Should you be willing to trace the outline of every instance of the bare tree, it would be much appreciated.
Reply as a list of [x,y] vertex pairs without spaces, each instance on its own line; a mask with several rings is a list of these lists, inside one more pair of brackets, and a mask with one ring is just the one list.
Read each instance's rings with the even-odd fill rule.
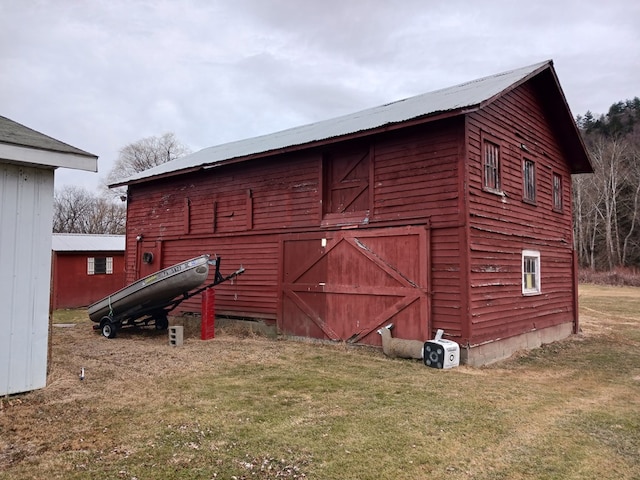
[[578,259],[581,266],[588,266],[592,269],[596,269],[596,241],[600,226],[602,215],[599,207],[600,203],[600,193],[595,180],[595,176],[590,174],[584,175],[577,175],[573,177],[574,232],[575,246],[578,253]]
[[612,269],[618,267],[640,267],[640,99],[636,98],[613,104],[607,114],[596,118],[589,112],[578,120],[594,169],[594,175],[574,177],[574,237],[580,265],[596,269]]
[[627,146],[625,142],[617,138],[606,138],[600,135],[594,143],[591,149],[591,157],[596,174],[597,186],[600,194],[604,224],[604,230],[607,265],[610,270],[621,264],[622,257],[620,249],[620,243],[618,223],[618,203],[624,182],[624,162]]
[[119,156],[107,178],[107,183],[112,184],[125,179],[132,175],[191,153],[189,148],[177,140],[173,133],[166,133],[159,137],[151,136],[140,140],[124,147],[120,151]]
[[107,197],[95,196],[82,187],[68,186],[54,193],[54,208],[53,233],[117,234],[124,234],[126,223],[126,206],[119,202],[115,203]]
[[68,186],[54,193],[54,206],[53,233],[84,233],[86,220],[92,209],[93,198],[89,192],[83,188],[74,186]]
[[622,265],[627,265],[630,263],[631,251],[638,248],[640,245],[636,231],[638,223],[640,219],[640,145],[636,144],[630,148],[630,153],[626,171],[626,177],[629,185],[628,192],[626,199],[629,223],[627,234],[625,235],[622,247]]

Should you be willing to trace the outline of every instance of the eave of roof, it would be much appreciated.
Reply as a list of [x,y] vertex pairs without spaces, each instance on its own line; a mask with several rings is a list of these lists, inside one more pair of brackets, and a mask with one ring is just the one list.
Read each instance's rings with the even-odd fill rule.
[[0,160],[11,163],[15,163],[50,167],[54,168],[61,167],[97,172],[97,156],[43,134],[0,115]]
[[[543,62],[479,79],[339,117],[270,134],[206,148],[195,153],[149,169],[110,185],[115,187],[145,182],[196,171],[302,149],[374,133],[469,113],[490,103],[497,98],[546,70],[553,70],[553,62],[549,60]],[[570,123],[576,128],[567,106]],[[564,96],[560,89],[560,95],[566,107]],[[583,155],[588,165],[588,159],[583,151]]]
[[54,233],[52,236],[52,251],[77,252],[117,252],[124,251],[126,239],[125,235],[93,234],[78,234]]
[[593,168],[584,142],[573,116],[555,71],[551,67],[533,80],[543,83],[543,91],[554,98],[549,99],[545,104],[550,111],[549,120],[557,129],[558,135],[565,148],[565,151],[570,163],[572,174],[593,173]]

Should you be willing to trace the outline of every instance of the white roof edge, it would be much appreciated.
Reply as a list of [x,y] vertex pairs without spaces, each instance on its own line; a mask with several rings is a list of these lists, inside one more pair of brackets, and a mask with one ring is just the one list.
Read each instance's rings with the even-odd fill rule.
[[90,157],[73,153],[36,149],[26,146],[13,145],[0,143],[0,159],[13,163],[43,166],[57,168],[59,167],[93,172],[97,172],[97,157]]
[[126,235],[96,234],[82,234],[54,233],[52,236],[52,251],[80,252],[120,251],[125,251],[126,239]]
[[552,59],[546,61],[485,77],[442,89],[389,103],[350,114],[269,134],[210,147],[133,175],[113,184],[109,187],[122,185],[139,180],[165,174],[214,164],[222,161],[281,149],[356,133],[439,113],[475,107],[495,96],[541,69],[553,65]]

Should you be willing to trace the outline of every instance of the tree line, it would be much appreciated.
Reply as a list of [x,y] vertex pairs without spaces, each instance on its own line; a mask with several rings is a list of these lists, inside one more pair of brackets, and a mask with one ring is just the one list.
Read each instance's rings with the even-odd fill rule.
[[595,173],[573,176],[574,241],[580,267],[596,270],[613,270],[620,267],[631,267],[636,268],[640,266],[640,99],[636,97],[632,100],[620,101],[611,105],[608,113],[596,117],[590,112],[576,118]]

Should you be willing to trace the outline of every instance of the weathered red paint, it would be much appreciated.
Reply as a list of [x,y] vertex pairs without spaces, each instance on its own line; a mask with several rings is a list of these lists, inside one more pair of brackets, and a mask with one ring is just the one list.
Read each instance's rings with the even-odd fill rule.
[[311,336],[332,340],[345,340],[380,345],[380,338],[375,331],[389,323],[394,323],[396,335],[406,338],[427,338],[430,334],[429,326],[428,245],[428,229],[421,227],[397,227],[385,229],[345,231],[283,238],[282,260],[284,276],[281,285],[282,301],[278,317],[278,329],[284,333],[296,336]]
[[[242,264],[247,272],[234,283],[216,286],[217,314],[272,320],[284,333],[333,340],[345,340],[380,345],[375,329],[389,321],[397,324],[396,336],[426,340],[439,328],[463,345],[472,345],[576,320],[572,258],[570,164],[563,142],[563,131],[553,121],[561,94],[546,97],[552,77],[541,83],[535,78],[508,91],[475,111],[408,122],[381,132],[359,134],[358,138],[336,139],[294,151],[284,150],[216,168],[135,182],[129,186],[127,252],[127,279],[130,283],[151,267],[155,270],[200,253],[219,254],[223,260],[223,272]],[[485,134],[500,144],[502,195],[482,190],[481,142]],[[543,294],[524,297],[521,288],[521,250],[532,249],[541,251]],[[524,153],[536,160],[538,197],[535,205],[522,201],[522,165]],[[552,210],[552,172],[562,175],[564,211]],[[154,251],[155,265],[141,265],[139,257],[144,250]],[[197,299],[182,303],[182,310],[199,311]]]
[[[125,280],[124,264],[125,264],[124,252],[66,252],[53,251],[52,256],[52,284],[51,303],[53,309],[84,307],[98,300],[123,287]],[[113,257],[113,274],[87,275],[87,261],[88,257]]]
[[202,293],[201,322],[201,340],[207,340],[215,337],[215,291],[213,288],[209,288]]

